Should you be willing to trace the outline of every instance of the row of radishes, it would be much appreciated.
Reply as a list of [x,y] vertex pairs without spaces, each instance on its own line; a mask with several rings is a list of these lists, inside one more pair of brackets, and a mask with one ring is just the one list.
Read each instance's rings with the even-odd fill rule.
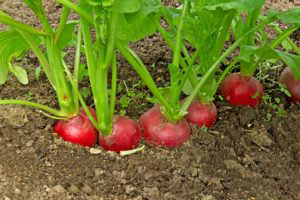
[[[139,145],[141,132],[147,143],[164,147],[177,147],[187,141],[192,131],[186,119],[192,124],[209,127],[215,123],[217,118],[217,109],[213,103],[214,97],[220,85],[222,95],[231,105],[258,107],[264,91],[261,85],[253,76],[260,63],[267,60],[281,59],[290,67],[282,73],[281,83],[286,84],[291,94],[291,101],[295,102],[299,101],[299,92],[300,64],[300,57],[277,49],[283,42],[300,55],[300,50],[288,36],[300,27],[300,8],[281,12],[270,11],[265,17],[261,15],[264,0],[255,1],[251,0],[215,1],[210,2],[182,0],[179,8],[170,8],[163,6],[159,0],[133,0],[129,1],[115,0],[98,1],[92,0],[80,0],[76,3],[66,0],[56,0],[63,6],[59,26],[54,30],[44,13],[41,0],[23,0],[42,23],[42,30],[17,21],[0,10],[0,23],[7,24],[10,28],[0,33],[0,84],[4,83],[10,71],[23,83],[27,81],[26,72],[22,68],[15,66],[13,61],[22,57],[22,52],[29,49],[35,53],[50,83],[56,91],[60,111],[34,102],[22,100],[0,100],[0,104],[17,104],[30,106],[45,111],[58,121],[53,129],[65,140],[85,146],[93,146],[97,141],[104,149],[118,152],[133,149]],[[128,117],[115,115],[115,107],[117,88],[117,51],[126,59],[147,86],[159,103],[140,117],[140,125]],[[140,40],[155,33],[159,33],[173,52],[173,60],[168,66],[171,78],[169,86],[159,89],[143,62],[131,48],[128,43]],[[79,82],[86,73],[89,78],[95,109],[87,106],[80,92]],[[76,48],[73,70],[68,67],[64,60],[64,51],[69,45]],[[240,52],[223,71],[219,69],[222,63],[238,47]],[[278,36],[271,41],[263,29],[268,26],[278,32]],[[279,20],[291,25],[284,32],[273,22]],[[77,21],[67,19],[72,10],[81,16]],[[238,65],[241,72],[227,76]],[[235,40],[223,51],[231,36]],[[108,83],[108,70],[111,70],[111,83]],[[161,18],[165,21],[168,26],[161,26]],[[188,97],[183,100],[180,99],[182,92]],[[85,63],[81,62],[82,55],[86,59]]]

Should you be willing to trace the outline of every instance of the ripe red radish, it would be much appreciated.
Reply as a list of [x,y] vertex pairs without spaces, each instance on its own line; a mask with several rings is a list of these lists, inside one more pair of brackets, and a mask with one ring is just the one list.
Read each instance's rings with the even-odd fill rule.
[[290,102],[295,103],[300,102],[300,78],[299,80],[295,80],[292,70],[288,67],[286,67],[282,73],[280,77],[280,83],[284,84],[287,88],[291,95],[290,99],[289,97]]
[[197,101],[193,101],[187,111],[188,111],[188,113],[186,117],[189,123],[197,125],[197,126],[202,127],[204,126],[208,128],[215,124],[215,123],[217,119],[217,110],[215,105],[213,102],[206,104],[199,102],[201,101],[195,100]]
[[160,105],[157,105],[142,115],[140,119],[141,125],[143,129],[143,135],[147,143],[151,145],[156,145],[164,147],[177,147],[185,143],[189,139],[191,131],[188,122],[184,119],[182,119],[176,124],[169,123],[163,115],[160,110]]
[[122,116],[114,116],[113,123],[113,129],[112,134],[107,136],[99,135],[99,145],[106,150],[118,152],[122,151],[129,150],[136,148],[140,143],[140,130],[138,124],[130,118]]
[[[97,140],[97,136],[98,134],[97,130],[92,124],[84,111],[81,109],[78,115],[69,119],[70,120],[61,120],[57,121],[54,127],[54,132],[61,136],[63,140],[73,143],[79,144],[83,146],[87,146],[90,147],[96,144]],[[93,116],[95,116],[95,112],[92,108],[90,110]]]
[[230,104],[238,106],[244,106],[248,105],[252,107],[257,107],[260,103],[262,99],[263,93],[263,88],[259,81],[255,78],[250,76],[246,76],[239,73],[234,73],[225,79],[221,87],[221,92],[223,96]]

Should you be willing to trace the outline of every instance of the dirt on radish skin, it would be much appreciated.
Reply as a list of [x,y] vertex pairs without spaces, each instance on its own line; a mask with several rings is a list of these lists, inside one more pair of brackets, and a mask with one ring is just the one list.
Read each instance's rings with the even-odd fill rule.
[[143,135],[147,143],[151,145],[155,145],[165,147],[178,147],[185,143],[189,139],[191,131],[188,122],[184,119],[182,119],[176,124],[169,123],[163,115],[160,110],[160,105],[157,105],[145,113],[141,116],[140,121],[143,131]]
[[188,110],[188,113],[186,117],[189,123],[194,124],[200,127],[202,127],[204,126],[208,128],[215,124],[215,123],[217,119],[217,110],[215,104],[212,102],[208,104],[204,104],[197,100],[192,102]]
[[256,78],[248,76],[245,76],[239,73],[234,73],[226,78],[223,83],[221,87],[221,91],[222,95],[231,105],[240,106],[246,106],[257,107],[260,103],[262,99],[263,93],[263,88],[261,84]]
[[[81,109],[78,115],[69,119],[70,120],[61,120],[57,121],[54,127],[54,132],[61,136],[63,140],[81,145],[90,147],[96,145],[98,132],[97,130],[90,121],[85,112]],[[94,110],[90,108],[91,113],[95,118],[95,112]]]
[[140,142],[140,130],[138,124],[133,120],[127,117],[121,116],[116,116],[114,117],[113,126],[113,131],[111,135],[105,136],[99,134],[99,145],[106,150],[111,151],[119,152],[133,149],[139,146]]
[[288,67],[286,67],[282,73],[280,77],[280,83],[284,84],[287,88],[291,95],[291,97],[289,97],[289,101],[293,103],[300,102],[300,80],[295,80],[292,70]]

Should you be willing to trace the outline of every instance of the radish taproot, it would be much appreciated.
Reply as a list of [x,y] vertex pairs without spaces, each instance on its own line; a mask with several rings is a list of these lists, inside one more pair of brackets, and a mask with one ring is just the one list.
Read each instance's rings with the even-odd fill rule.
[[[67,120],[61,120],[57,121],[54,127],[54,132],[61,136],[63,140],[81,145],[90,147],[95,145],[97,141],[98,132],[97,130],[90,121],[86,114],[83,110],[80,110],[79,114],[78,115]],[[91,113],[95,118],[95,112],[94,110],[90,108]]]
[[185,143],[189,139],[191,130],[188,123],[184,118],[179,121],[175,124],[168,122],[167,120],[161,112],[160,105],[157,105],[142,115],[140,119],[142,130],[143,128],[143,134],[144,138],[148,144],[157,146],[168,147],[177,147]]
[[194,124],[200,127],[204,127],[203,126],[208,128],[215,124],[215,123],[217,119],[217,110],[215,105],[213,102],[207,103],[209,104],[202,103],[198,100],[194,101],[193,101],[187,111],[188,113],[186,117],[189,123]]
[[140,143],[140,130],[138,124],[130,118],[122,116],[115,116],[113,120],[113,129],[111,134],[107,135],[99,134],[99,140],[98,142],[101,147],[105,149],[105,150],[118,152],[123,151],[130,150],[136,148]]
[[246,106],[257,107],[260,103],[262,99],[263,93],[263,88],[259,81],[255,78],[251,76],[246,76],[239,73],[234,73],[226,78],[223,83],[221,87],[221,91],[222,95],[230,104],[238,106]]
[[291,103],[295,103],[300,102],[300,78],[299,80],[295,80],[292,70],[288,67],[287,66],[281,74],[280,79],[280,83],[284,84],[287,88],[291,95],[289,98],[289,100]]

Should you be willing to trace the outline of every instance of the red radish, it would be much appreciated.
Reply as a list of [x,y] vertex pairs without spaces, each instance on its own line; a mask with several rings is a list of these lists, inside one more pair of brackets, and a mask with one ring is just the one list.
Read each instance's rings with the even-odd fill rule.
[[294,103],[299,102],[300,102],[300,78],[299,80],[295,80],[292,70],[288,67],[286,67],[282,73],[280,78],[280,82],[286,86],[291,95],[290,99],[289,97],[290,102]]
[[[61,120],[57,121],[54,127],[54,132],[61,136],[63,140],[73,143],[79,144],[83,146],[87,146],[90,147],[96,144],[97,138],[98,133],[97,130],[92,124],[84,111],[81,109],[78,115],[69,119],[70,120]],[[94,117],[95,116],[95,112],[92,108],[90,110]]]
[[204,126],[208,128],[215,124],[215,123],[217,119],[217,110],[215,104],[212,102],[208,104],[204,104],[197,100],[195,101],[193,101],[187,111],[188,111],[188,113],[186,117],[189,123],[190,122],[191,124],[195,124],[199,126],[199,127],[203,127]]
[[122,151],[129,150],[136,148],[140,143],[140,130],[138,124],[134,121],[127,117],[121,116],[115,116],[113,122],[113,130],[112,134],[107,136],[99,135],[99,145],[106,150],[118,152]]
[[263,93],[263,88],[259,81],[255,78],[250,76],[245,76],[239,73],[234,73],[225,79],[221,87],[221,92],[223,96],[230,104],[238,106],[244,106],[248,105],[252,107],[257,107],[260,103],[262,99]]
[[182,119],[176,124],[169,123],[163,115],[160,110],[160,105],[157,105],[142,115],[140,119],[141,125],[143,129],[143,134],[145,139],[148,144],[152,145],[156,145],[164,147],[177,147],[185,143],[189,139],[191,131],[188,122],[184,119]]

